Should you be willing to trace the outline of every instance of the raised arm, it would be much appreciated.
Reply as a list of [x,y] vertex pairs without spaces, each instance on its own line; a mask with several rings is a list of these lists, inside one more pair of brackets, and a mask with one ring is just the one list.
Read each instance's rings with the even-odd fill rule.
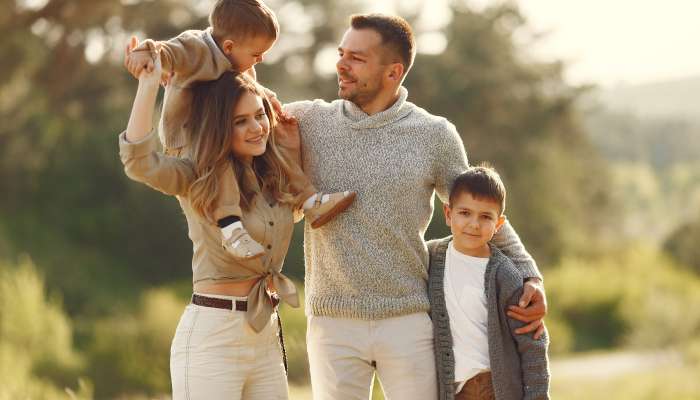
[[137,181],[142,182],[164,193],[174,195],[185,195],[195,176],[191,161],[163,155],[156,151],[156,136],[153,131],[153,122],[154,110],[159,87],[161,72],[161,63],[157,58],[153,70],[149,72],[144,70],[140,75],[138,87],[126,131],[119,135],[120,157],[124,165],[126,175]]
[[[131,48],[125,59],[125,65],[131,74],[138,78],[143,68],[151,72],[155,55],[159,55],[163,70],[166,76],[177,75],[180,85],[186,85],[198,81],[217,79],[222,72],[230,69],[231,65],[218,47],[209,36],[201,31],[185,31],[176,37],[165,41],[155,41],[151,39],[147,39]],[[254,70],[248,74],[255,74]]]
[[[156,59],[153,69],[140,71],[138,87],[124,138],[131,143],[138,142],[144,139],[152,130],[152,125],[156,99],[159,89],[160,77],[162,68],[160,60]],[[132,37],[132,43],[136,39]]]

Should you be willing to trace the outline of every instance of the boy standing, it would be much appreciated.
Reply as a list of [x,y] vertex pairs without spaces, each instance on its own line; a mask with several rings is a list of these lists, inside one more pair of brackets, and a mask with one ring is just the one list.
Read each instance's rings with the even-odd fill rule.
[[[170,40],[158,42],[148,39],[140,45],[133,40],[127,48],[125,65],[131,74],[137,79],[143,69],[152,70],[155,57],[160,57],[167,85],[165,91],[162,115],[159,126],[159,135],[166,154],[188,158],[188,146],[192,145],[186,124],[191,106],[190,86],[195,82],[218,79],[223,72],[230,70],[246,73],[256,78],[254,65],[261,62],[266,52],[272,47],[279,33],[279,25],[273,12],[259,0],[218,0],[209,16],[210,26],[207,30],[189,30]],[[210,217],[221,228],[223,245],[230,254],[239,259],[257,258],[264,254],[263,246],[251,238],[241,222],[240,194],[237,185],[225,185],[232,189],[219,193],[217,204]],[[295,149],[288,149],[288,156],[292,161],[290,168],[290,186],[302,201],[302,207],[313,228],[320,227],[348,207],[356,197],[354,192],[341,192],[329,194],[318,193],[306,177],[298,164],[299,156]],[[220,179],[237,182],[233,169],[228,167]],[[281,109],[273,92],[267,91],[268,96],[277,109]]]
[[549,375],[547,353],[548,337],[546,333],[536,340],[529,335],[518,335],[511,332],[525,324],[506,316],[506,307],[517,304],[523,290],[523,276],[510,259],[489,242],[505,220],[504,214],[506,193],[503,183],[495,170],[485,167],[471,167],[455,180],[449,193],[449,204],[444,205],[445,220],[453,236],[427,242],[430,254],[429,292],[434,330],[436,361],[440,399],[475,400],[548,399]]

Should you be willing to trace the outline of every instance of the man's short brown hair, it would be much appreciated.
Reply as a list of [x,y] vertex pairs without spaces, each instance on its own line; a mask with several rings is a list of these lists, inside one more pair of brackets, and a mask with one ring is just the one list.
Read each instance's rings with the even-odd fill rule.
[[487,164],[482,164],[475,167],[470,167],[456,178],[451,187],[449,197],[450,205],[460,194],[467,193],[478,199],[492,201],[500,205],[500,215],[504,214],[506,203],[506,190],[498,172]]
[[358,30],[363,29],[371,29],[377,32],[381,36],[383,45],[391,50],[399,59],[404,68],[404,77],[412,65],[415,55],[415,42],[411,26],[402,17],[379,14],[357,14],[351,16],[350,23],[353,28]]
[[279,25],[276,17],[273,11],[262,2],[258,0],[218,0],[215,5],[209,17],[210,24],[213,30],[212,35],[217,41],[226,39],[243,40],[258,37],[266,37],[272,40],[276,40],[279,34]]

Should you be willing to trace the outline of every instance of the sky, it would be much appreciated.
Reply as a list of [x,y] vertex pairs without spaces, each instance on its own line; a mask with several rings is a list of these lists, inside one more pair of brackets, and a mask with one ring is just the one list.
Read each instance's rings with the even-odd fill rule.
[[[700,0],[515,0],[526,17],[532,30],[545,34],[537,46],[526,49],[534,56],[545,60],[562,59],[568,64],[565,77],[568,82],[576,84],[593,83],[603,86],[614,86],[622,84],[641,84],[700,75],[700,52],[697,45],[700,40]],[[423,8],[425,20],[437,24],[445,22],[444,8],[448,0],[428,0]],[[396,0],[373,1],[373,11],[390,12],[397,10]],[[503,0],[461,0],[478,10]],[[415,3],[420,0],[401,0],[398,4]],[[444,43],[438,43],[437,48],[444,47]],[[420,37],[417,45],[421,48]]]
[[523,0],[518,3],[534,29],[548,33],[539,45],[533,51],[538,57],[564,59],[568,65],[566,77],[570,83],[596,83],[606,87],[622,84],[640,84],[700,75],[700,52],[698,46],[700,39],[700,0]]

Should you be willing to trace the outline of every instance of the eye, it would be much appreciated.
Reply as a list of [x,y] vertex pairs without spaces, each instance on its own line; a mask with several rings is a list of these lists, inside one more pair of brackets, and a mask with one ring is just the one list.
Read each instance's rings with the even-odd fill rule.
[[234,122],[234,126],[241,126],[245,124],[245,119],[239,119],[235,121]]
[[262,112],[264,113],[260,113],[256,115],[256,119],[260,120],[262,119],[266,119],[267,117],[266,113]]
[[493,219],[492,216],[488,215],[482,215],[482,218],[486,220],[490,220],[489,221]]

